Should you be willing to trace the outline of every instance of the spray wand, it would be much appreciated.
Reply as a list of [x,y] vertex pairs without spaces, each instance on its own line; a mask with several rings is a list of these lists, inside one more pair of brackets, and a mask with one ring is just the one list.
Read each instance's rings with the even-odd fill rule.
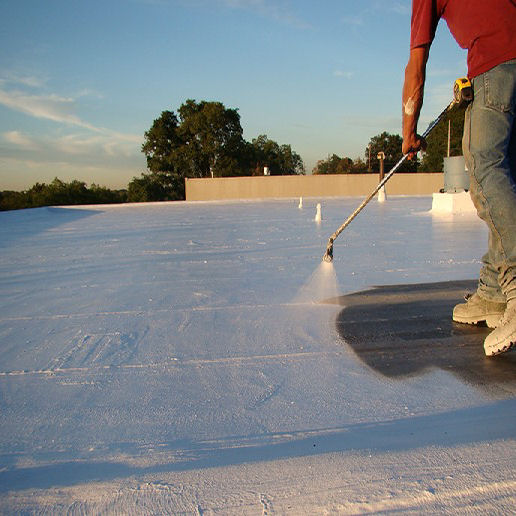
[[[330,237],[328,242],[326,251],[323,257],[323,261],[328,262],[333,262],[333,245],[335,240],[340,234],[352,221],[389,180],[404,162],[408,158],[409,154],[407,153],[396,163],[384,178],[347,219]],[[454,98],[450,104],[445,108],[435,120],[431,122],[425,132],[423,133],[422,138],[426,138],[454,105],[463,105],[470,102],[473,98],[473,91],[469,79],[465,78],[460,78],[455,81],[454,88]]]

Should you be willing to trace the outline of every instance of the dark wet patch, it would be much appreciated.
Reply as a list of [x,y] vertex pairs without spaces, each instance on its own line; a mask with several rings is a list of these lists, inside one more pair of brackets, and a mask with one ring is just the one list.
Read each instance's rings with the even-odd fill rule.
[[464,293],[476,291],[476,282],[470,280],[422,284],[382,286],[336,298],[326,301],[344,306],[337,318],[336,323],[339,334],[363,362],[382,375],[389,377],[398,377],[418,375],[433,367],[452,372],[472,384],[491,390],[495,385],[513,392],[516,390],[516,352],[512,351],[495,357],[486,358],[483,349],[483,341],[491,330],[484,326],[477,326],[455,323],[451,319],[453,307],[463,300]]

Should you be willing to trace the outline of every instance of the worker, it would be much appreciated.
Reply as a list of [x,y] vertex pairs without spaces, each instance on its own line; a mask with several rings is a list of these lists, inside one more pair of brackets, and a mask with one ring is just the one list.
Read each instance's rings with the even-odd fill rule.
[[472,82],[474,98],[466,110],[463,139],[463,151],[470,178],[470,195],[480,218],[487,224],[489,233],[488,250],[483,258],[477,290],[474,294],[466,297],[466,302],[455,306],[452,318],[458,322],[476,324],[484,322],[494,330],[484,340],[485,355],[490,356],[505,352],[516,345],[516,128],[514,123],[516,106],[516,0],[413,0],[409,59],[406,67],[402,98],[403,136],[402,151],[412,157],[427,145],[417,133],[417,124],[423,102],[426,65],[439,20],[444,19],[458,44],[467,51],[468,76]]

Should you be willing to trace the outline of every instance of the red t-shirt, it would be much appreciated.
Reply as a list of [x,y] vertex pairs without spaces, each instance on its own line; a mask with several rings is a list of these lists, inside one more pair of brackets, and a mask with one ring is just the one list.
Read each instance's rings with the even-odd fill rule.
[[489,70],[500,63],[516,58],[516,0],[412,0],[411,42],[410,49],[429,44],[433,41],[439,18],[445,19],[452,34],[461,47],[468,50],[468,75],[472,78]]

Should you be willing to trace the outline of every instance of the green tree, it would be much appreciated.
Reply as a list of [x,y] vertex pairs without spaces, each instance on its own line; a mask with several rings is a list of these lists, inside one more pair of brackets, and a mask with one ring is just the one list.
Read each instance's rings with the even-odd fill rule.
[[[147,165],[150,175],[144,174],[139,178],[135,178],[128,184],[128,196],[131,202],[137,202],[155,200],[184,199],[184,178],[188,172],[184,166],[180,150],[183,146],[183,141],[179,134],[179,122],[174,112],[168,111],[163,111],[160,117],[154,121],[150,129],[145,132],[142,150],[146,157]],[[161,198],[155,197],[159,191]]]
[[0,192],[0,211],[12,210],[26,208],[28,207],[26,194],[23,192],[12,191],[11,190]]
[[239,115],[237,109],[229,109],[219,102],[188,100],[179,107],[177,116],[173,111],[163,111],[160,117],[154,121],[150,129],[146,131],[142,151],[146,155],[148,173],[139,178],[134,178],[130,185],[129,198],[153,198],[159,194],[162,199],[184,199],[184,178],[198,178],[263,174],[263,167],[268,166],[272,175],[297,174],[304,174],[304,165],[300,156],[288,145],[280,145],[262,134],[250,143],[244,140]]
[[178,128],[179,122],[174,112],[168,111],[163,111],[160,117],[154,121],[150,129],[145,132],[142,150],[146,157],[147,167],[152,173],[178,173],[176,163],[175,150],[182,145],[182,141],[178,133]]
[[127,190],[112,190],[94,183],[89,187],[89,192],[90,198],[92,203],[97,204],[111,204],[122,203],[127,202]]
[[[364,156],[367,163],[368,161],[370,152],[371,160],[371,168],[372,172],[376,173],[380,170],[380,165],[378,157],[378,153],[385,152],[384,167],[386,172],[396,164],[402,158],[402,137],[397,134],[391,134],[387,132],[384,132],[371,138],[369,145],[365,150]],[[411,159],[404,162],[398,170],[400,172],[417,172],[418,159]]]
[[358,159],[354,160],[351,168],[350,173],[368,173],[369,171],[368,167],[368,163],[360,158],[356,158]]
[[316,175],[334,174],[341,173],[342,168],[340,165],[342,158],[335,154],[331,155],[325,160],[319,160],[313,170],[312,173]]
[[268,167],[271,175],[287,175],[304,174],[305,170],[303,161],[299,154],[292,150],[291,146],[286,144],[280,145],[276,142],[268,138],[267,135],[260,135],[252,141],[252,153],[255,165],[253,174],[262,175],[264,166]]
[[61,180],[56,177],[49,185],[36,183],[27,193],[32,206],[67,205],[90,204],[92,200],[85,183],[77,180],[67,183]]
[[141,178],[133,178],[128,185],[127,200],[129,202],[149,202],[165,200],[177,200],[178,198],[171,197],[175,191],[171,189],[167,191],[167,188],[163,185],[164,181],[160,181],[156,174],[142,174]]
[[284,144],[280,146],[279,165],[280,163],[279,172],[280,175],[294,175],[298,174],[303,175],[305,172],[304,164],[300,155],[292,150],[291,145]]
[[347,157],[342,158],[335,154],[331,155],[325,160],[319,160],[311,173],[316,174],[342,174],[357,173],[355,162],[351,159]]
[[[166,197],[172,199],[184,199],[184,181],[186,177],[195,178],[243,175],[250,167],[250,158],[248,146],[242,136],[243,132],[240,122],[240,117],[236,109],[229,109],[219,102],[212,102],[188,100],[178,110],[179,119],[172,111],[163,111],[161,115],[146,132],[142,151],[146,156],[148,169],[154,182],[161,185]],[[143,184],[155,192],[155,187],[147,178],[142,177]]]
[[243,130],[240,123],[240,117],[237,110],[225,108],[221,102],[208,102],[204,101],[197,103],[193,100],[188,100],[179,109],[181,122],[178,132],[182,141],[182,154],[190,170],[188,177],[219,177],[225,175],[242,175],[239,160],[245,145],[243,138]]
[[423,157],[420,170],[428,172],[438,172],[443,171],[443,160],[447,153],[448,134],[449,120],[450,122],[450,156],[458,156],[462,155],[462,136],[463,132],[465,111],[466,107],[462,107],[455,106],[448,113],[437,125],[427,139],[427,149]]
[[56,178],[50,184],[40,183],[34,184],[30,189],[20,192],[15,192],[9,191],[0,193],[0,210],[5,210],[29,208],[44,206],[61,205],[102,204],[126,202],[126,192],[122,190],[118,191],[113,191],[95,184],[88,188],[85,182],[74,180],[68,183]]

